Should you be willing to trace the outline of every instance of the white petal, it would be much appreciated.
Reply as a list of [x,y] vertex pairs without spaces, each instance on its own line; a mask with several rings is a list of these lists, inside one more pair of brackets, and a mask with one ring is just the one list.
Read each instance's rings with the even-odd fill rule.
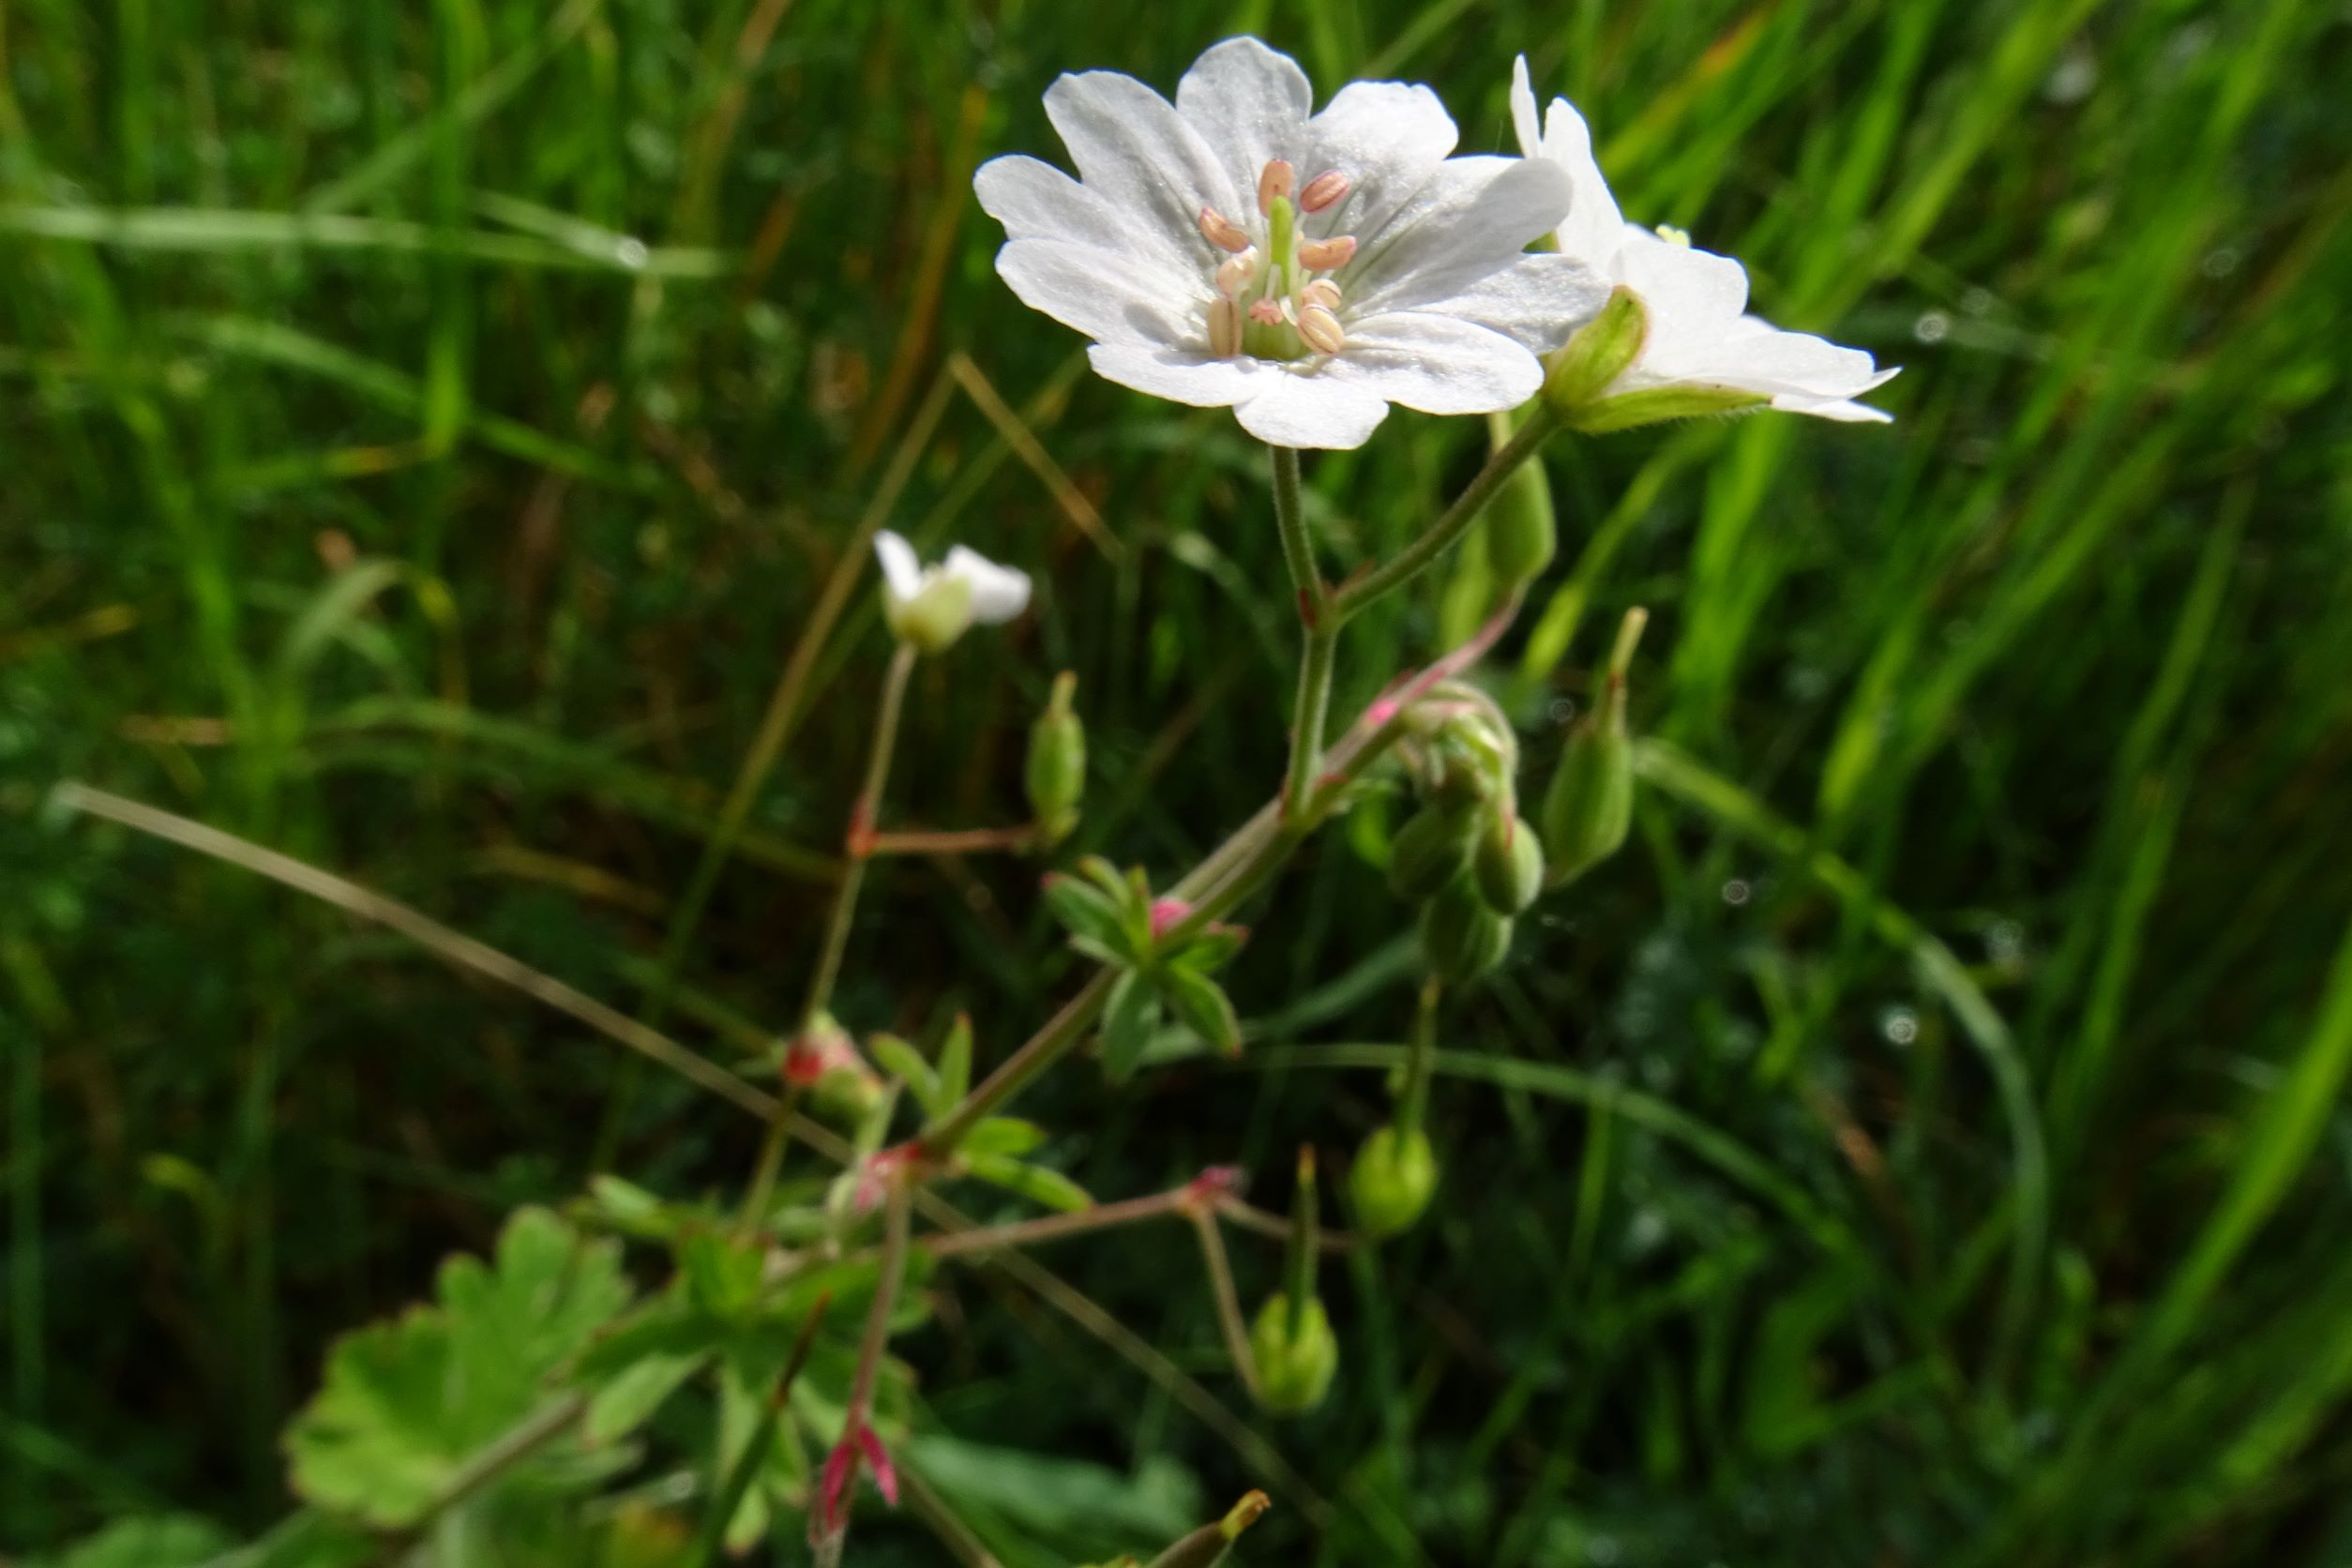
[[1629,229],[1622,258],[1625,279],[1649,307],[1655,324],[1659,316],[1670,318],[1678,324],[1705,328],[1719,337],[1727,332],[1744,309],[1748,288],[1743,267],[1734,259],[1664,239],[1648,232]]
[[1889,378],[1878,373],[1870,354],[1839,346],[1815,335],[1779,330],[1756,316],[1743,317],[1714,359],[1726,371],[1741,375],[1761,389],[1793,392],[1804,397],[1841,399],[1856,396]]
[[991,159],[975,173],[974,188],[981,207],[1003,225],[1008,239],[1050,239],[1106,252],[1107,264],[1128,273],[1132,280],[1173,293],[1198,289],[1203,267],[1197,231],[1188,233],[1181,254],[1172,253],[1156,226],[1114,208],[1102,194],[1084,186],[1050,164],[1015,154]]
[[1412,285],[1393,290],[1386,308],[1418,309],[1454,317],[1503,333],[1534,352],[1549,352],[1597,313],[1608,296],[1610,284],[1576,257],[1556,253],[1536,253],[1518,256],[1498,270],[1482,261],[1415,276]]
[[1331,168],[1348,174],[1352,186],[1347,200],[1305,219],[1305,229],[1316,238],[1348,232],[1367,247],[1438,172],[1458,142],[1457,128],[1435,93],[1426,86],[1392,82],[1358,82],[1344,87],[1306,127],[1307,146],[1299,171],[1302,181]]
[[[1212,251],[1197,232],[1199,209],[1209,204],[1231,217],[1244,209],[1224,164],[1187,120],[1148,85],[1117,72],[1096,71],[1061,76],[1044,95],[1048,116],[1068,149],[1081,179],[1116,210],[1150,226],[1157,243],[1171,258],[1184,253],[1187,244],[1207,266]],[[1254,210],[1254,181],[1248,201]]]
[[1400,312],[1349,324],[1347,352],[1323,367],[1322,374],[1388,401],[1435,415],[1468,415],[1516,407],[1534,396],[1543,383],[1542,365],[1530,352],[1503,335],[1450,316]]
[[[1237,200],[1246,200],[1254,210],[1257,183],[1264,164],[1273,158],[1298,158],[1303,152],[1305,123],[1312,108],[1312,88],[1305,74],[1291,58],[1249,37],[1226,39],[1206,51],[1179,82],[1176,110],[1221,157]],[[1299,180],[1311,179],[1319,169],[1299,168]],[[1239,219],[1244,215],[1228,207],[1225,216]]]
[[1522,156],[1529,158],[1543,157],[1545,151],[1526,56],[1522,53],[1515,57],[1510,94],[1510,103],[1515,130]]
[[1212,294],[1206,274],[1192,282],[1189,295],[1153,287],[1150,276],[1122,271],[1106,253],[1055,240],[1021,239],[1009,242],[998,251],[997,270],[1023,302],[1099,341],[1161,345],[1205,343],[1205,303]]
[[1267,368],[1256,394],[1237,409],[1238,419],[1249,433],[1272,445],[1296,448],[1351,449],[1364,444],[1388,413],[1388,405],[1379,395],[1349,386],[1325,373],[1289,371]]
[[1482,259],[1489,272],[1510,264],[1531,239],[1550,231],[1566,211],[1572,189],[1567,175],[1547,161],[1467,156],[1447,160],[1378,235],[1364,238],[1354,264],[1341,277],[1351,305],[1371,313],[1409,299],[1425,306],[1431,297],[1417,287],[1422,275],[1448,271],[1464,284],[1484,274],[1475,269]]
[[882,571],[890,596],[902,603],[912,598],[923,585],[923,574],[919,560],[912,545],[895,531],[883,530],[875,535],[874,549]]
[[1028,605],[1032,588],[1030,577],[1018,569],[1002,565],[963,546],[956,545],[950,550],[943,565],[947,573],[967,582],[971,589],[970,611],[973,623],[985,625],[1002,624],[1018,615]]
[[1544,142],[1545,158],[1570,174],[1575,190],[1569,214],[1557,232],[1558,242],[1564,252],[1584,256],[1597,266],[1605,266],[1618,250],[1624,226],[1620,207],[1595,158],[1589,127],[1576,108],[1564,98],[1555,98],[1548,108]]
[[1199,407],[1229,406],[1247,400],[1256,391],[1256,376],[1274,372],[1252,360],[1212,357],[1199,353],[1122,344],[1098,344],[1088,351],[1093,369],[1108,380],[1151,395]]
[[1884,411],[1857,402],[1844,400],[1831,400],[1807,399],[1794,395],[1784,394],[1773,398],[1771,407],[1778,410],[1800,413],[1840,422],[1892,422],[1893,416]]

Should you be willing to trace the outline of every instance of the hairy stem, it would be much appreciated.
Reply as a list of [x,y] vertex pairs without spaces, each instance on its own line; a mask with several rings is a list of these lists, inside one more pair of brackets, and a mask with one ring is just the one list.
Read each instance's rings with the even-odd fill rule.
[[1193,1216],[1222,1332],[1228,1350],[1245,1390],[1255,1398],[1258,1393],[1258,1371],[1217,1220],[1214,1214],[1199,1212]]
[[1558,418],[1539,400],[1513,438],[1492,457],[1436,522],[1392,559],[1343,586],[1333,597],[1337,619],[1344,622],[1373,602],[1419,577],[1463,535],[1518,467],[1533,456],[1544,441],[1560,427]]
[[1303,517],[1299,454],[1295,448],[1271,446],[1274,511],[1286,563],[1294,589],[1304,638],[1297,692],[1293,706],[1289,758],[1284,795],[1284,813],[1296,818],[1306,806],[1322,751],[1340,618],[1332,613],[1332,594],[1315,562],[1312,540]]
[[899,643],[888,668],[865,777],[853,806],[845,840],[846,867],[837,890],[804,1014],[804,1023],[826,1009],[837,978],[867,863],[871,855],[873,828],[896,745],[906,689],[917,654],[912,643]]

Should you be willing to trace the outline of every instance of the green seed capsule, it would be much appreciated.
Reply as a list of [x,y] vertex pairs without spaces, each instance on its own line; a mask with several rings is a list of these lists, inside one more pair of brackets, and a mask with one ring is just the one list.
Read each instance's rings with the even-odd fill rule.
[[1476,838],[1477,812],[1461,806],[1441,802],[1424,807],[1397,834],[1392,843],[1389,873],[1392,891],[1402,900],[1416,904],[1429,897],[1455,877],[1470,862]]
[[1078,822],[1085,784],[1086,746],[1083,725],[1070,705],[1077,679],[1073,672],[1065,671],[1056,678],[1048,707],[1034,722],[1030,738],[1026,770],[1027,793],[1042,848],[1049,848],[1067,837]]
[[1425,908],[1419,927],[1424,955],[1430,971],[1448,985],[1466,985],[1484,976],[1498,965],[1509,948],[1513,921],[1491,909],[1476,888],[1474,879],[1465,874],[1446,885]]
[[1426,1210],[1439,1181],[1439,1170],[1428,1138],[1418,1127],[1402,1136],[1394,1125],[1380,1128],[1365,1141],[1349,1171],[1349,1193],[1360,1229],[1375,1237],[1389,1237],[1410,1229]]
[[1338,1348],[1324,1307],[1319,1299],[1308,1299],[1299,1312],[1294,1325],[1289,1295],[1279,1291],[1268,1300],[1251,1327],[1250,1347],[1258,1376],[1257,1403],[1271,1414],[1300,1414],[1317,1408],[1326,1396],[1338,1366]]
[[[1517,590],[1534,579],[1550,564],[1556,550],[1556,520],[1548,481],[1540,460],[1523,461],[1492,501],[1483,524],[1488,569],[1495,583],[1505,590]],[[1499,413],[1489,415],[1490,430],[1498,448],[1511,438],[1510,415]]]
[[1500,914],[1515,915],[1527,909],[1540,890],[1544,876],[1543,844],[1535,830],[1524,820],[1509,811],[1490,812],[1477,843],[1473,865],[1477,887],[1487,904]]
[[1631,743],[1626,731],[1622,681],[1612,675],[1599,703],[1573,725],[1560,762],[1546,791],[1541,812],[1547,854],[1546,883],[1557,887],[1584,873],[1620,849],[1630,829],[1635,789]]

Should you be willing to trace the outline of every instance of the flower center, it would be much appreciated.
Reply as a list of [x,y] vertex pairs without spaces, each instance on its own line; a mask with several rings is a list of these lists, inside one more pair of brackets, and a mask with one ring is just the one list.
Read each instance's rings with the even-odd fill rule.
[[1348,234],[1310,239],[1302,231],[1302,217],[1324,214],[1345,200],[1350,189],[1349,177],[1335,169],[1318,175],[1294,194],[1295,172],[1289,162],[1277,158],[1264,165],[1258,186],[1258,205],[1266,226],[1262,247],[1243,225],[1204,205],[1199,221],[1203,237],[1224,253],[1214,273],[1218,297],[1208,308],[1209,352],[1217,358],[1240,355],[1288,361],[1312,354],[1336,354],[1345,348],[1345,335],[1337,312],[1343,294],[1332,276],[1354,259],[1358,242]]

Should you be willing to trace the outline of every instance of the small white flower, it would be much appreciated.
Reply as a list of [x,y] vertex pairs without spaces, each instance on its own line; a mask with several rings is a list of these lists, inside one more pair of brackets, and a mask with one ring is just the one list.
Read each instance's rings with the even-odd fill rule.
[[1211,47],[1184,76],[1172,105],[1142,83],[1115,71],[1063,75],[1045,94],[1046,109],[1080,177],[1025,156],[994,158],[974,178],[979,203],[1008,233],[997,269],[1022,301],[1095,339],[1089,356],[1099,374],[1132,388],[1196,406],[1231,406],[1249,432],[1282,447],[1360,446],[1394,403],[1435,414],[1481,414],[1521,404],[1541,385],[1538,353],[1557,346],[1606,296],[1576,257],[1523,252],[1569,213],[1571,182],[1542,161],[1453,156],[1457,128],[1429,88],[1397,83],[1351,83],[1316,114],[1309,81],[1293,61],[1254,38],[1236,38]]
[[927,653],[938,653],[956,641],[971,625],[1000,625],[1020,614],[1030,600],[1032,583],[1026,573],[995,563],[959,544],[951,549],[942,564],[924,567],[909,541],[887,529],[878,534],[873,544],[884,579],[884,615],[895,637]]
[[1666,388],[1741,394],[1769,400],[1771,407],[1844,421],[1886,421],[1892,415],[1851,400],[1894,377],[1896,369],[1878,370],[1868,353],[1834,345],[1817,336],[1784,331],[1745,311],[1747,277],[1738,261],[1694,248],[1680,232],[1649,230],[1625,222],[1595,160],[1587,124],[1567,99],[1555,98],[1541,126],[1524,55],[1515,64],[1512,92],[1514,120],[1523,154],[1564,170],[1576,188],[1570,213],[1555,233],[1560,251],[1586,263],[1606,287],[1624,286],[1640,299],[1649,331],[1637,356],[1606,389],[1606,396]]

